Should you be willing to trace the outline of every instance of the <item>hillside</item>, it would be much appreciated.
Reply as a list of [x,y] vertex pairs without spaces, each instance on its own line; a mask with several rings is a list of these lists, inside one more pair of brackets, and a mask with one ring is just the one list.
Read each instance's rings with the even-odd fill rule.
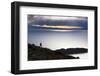
[[65,55],[65,54],[61,52],[60,53],[61,49],[59,51],[57,50],[53,50],[46,48],[42,48],[44,47],[37,46],[33,44],[28,44],[28,61],[37,60],[47,60],[60,59],[79,59],[79,57],[74,57],[70,55]]

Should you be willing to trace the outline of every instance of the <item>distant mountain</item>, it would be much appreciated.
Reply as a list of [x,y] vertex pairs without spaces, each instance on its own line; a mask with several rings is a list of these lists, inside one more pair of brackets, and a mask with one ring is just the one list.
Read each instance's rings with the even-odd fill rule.
[[87,53],[88,51],[88,49],[84,48],[70,48],[66,49],[62,49],[54,50],[63,54],[76,54]]
[[[38,46],[37,46],[34,44],[28,44],[28,61],[37,60],[47,60],[60,59],[79,59],[79,57],[75,57],[70,55],[66,55],[64,52],[65,50],[60,49],[55,51],[56,50],[50,50],[52,49],[45,48]],[[61,52],[62,50],[63,52]]]

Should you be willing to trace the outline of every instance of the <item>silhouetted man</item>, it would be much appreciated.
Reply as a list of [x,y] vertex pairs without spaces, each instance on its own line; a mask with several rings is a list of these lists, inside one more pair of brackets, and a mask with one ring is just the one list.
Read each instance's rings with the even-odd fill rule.
[[40,43],[40,47],[42,47],[42,43]]

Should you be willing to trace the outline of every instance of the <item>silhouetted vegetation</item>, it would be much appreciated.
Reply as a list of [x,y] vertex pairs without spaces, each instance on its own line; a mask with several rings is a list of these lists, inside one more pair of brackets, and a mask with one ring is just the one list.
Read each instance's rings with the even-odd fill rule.
[[37,46],[34,44],[28,44],[28,59],[29,61],[36,60],[47,60],[60,59],[79,59],[79,57],[75,57],[68,54],[71,54],[83,53],[87,53],[87,49],[83,48],[75,48],[63,49],[53,50],[39,46]]

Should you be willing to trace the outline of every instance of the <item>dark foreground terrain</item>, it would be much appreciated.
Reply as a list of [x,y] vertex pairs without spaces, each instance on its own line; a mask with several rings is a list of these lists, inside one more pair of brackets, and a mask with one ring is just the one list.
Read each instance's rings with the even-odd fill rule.
[[63,49],[53,50],[39,46],[37,46],[33,44],[28,44],[28,61],[39,60],[48,60],[61,59],[79,59],[79,57],[75,57],[70,55],[71,54],[77,54],[82,53],[86,53],[89,51],[85,48],[73,48]]

